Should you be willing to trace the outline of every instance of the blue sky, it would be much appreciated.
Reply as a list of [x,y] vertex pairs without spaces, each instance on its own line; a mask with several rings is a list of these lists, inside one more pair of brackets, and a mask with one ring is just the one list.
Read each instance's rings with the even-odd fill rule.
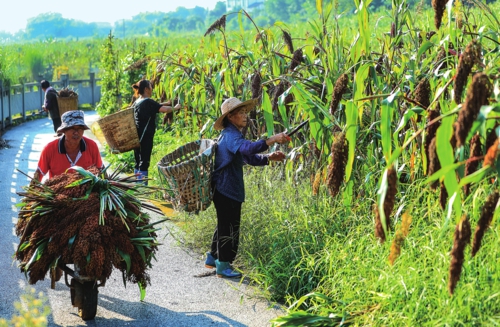
[[134,16],[142,12],[166,12],[175,11],[178,7],[193,8],[197,6],[213,10],[218,0],[184,0],[180,1],[164,0],[147,0],[143,1],[119,0],[94,0],[72,1],[55,1],[51,0],[47,1],[35,0],[18,0],[16,1],[9,1],[2,5],[0,12],[0,31],[5,31],[10,33],[14,33],[26,28],[27,20],[46,12],[60,13],[65,18],[70,19],[74,19],[86,22],[108,22],[113,24],[117,21],[124,19],[130,19]]

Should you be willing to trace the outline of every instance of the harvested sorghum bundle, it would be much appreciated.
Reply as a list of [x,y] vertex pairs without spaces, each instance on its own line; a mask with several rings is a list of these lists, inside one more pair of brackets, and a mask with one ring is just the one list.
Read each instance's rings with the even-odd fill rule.
[[79,268],[79,274],[104,282],[111,274],[113,267],[122,271],[125,280],[137,283],[144,289],[150,281],[146,268],[151,267],[151,259],[157,249],[156,231],[149,222],[149,216],[141,211],[142,205],[138,198],[140,191],[137,185],[111,180],[97,169],[91,167],[88,171],[78,167],[48,180],[43,184],[32,183],[19,193],[23,198],[15,231],[20,238],[19,246],[15,254],[22,272],[26,272],[30,285],[44,279],[48,270],[60,264],[76,264]]

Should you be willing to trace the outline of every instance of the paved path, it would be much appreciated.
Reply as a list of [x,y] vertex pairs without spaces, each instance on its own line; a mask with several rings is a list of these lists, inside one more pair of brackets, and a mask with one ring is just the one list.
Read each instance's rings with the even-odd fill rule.
[[[50,278],[47,278],[33,286],[37,291],[42,291],[48,299],[52,314],[48,318],[50,326],[126,326],[149,327],[153,326],[198,327],[212,326],[257,327],[270,326],[269,320],[283,313],[255,295],[256,291],[237,280],[220,279],[213,276],[198,278],[192,276],[209,271],[203,265],[203,258],[179,247],[168,231],[176,229],[172,223],[166,222],[163,229],[159,234],[159,238],[162,243],[157,253],[157,260],[150,271],[151,283],[147,290],[145,301],[141,303],[138,287],[134,284],[123,285],[121,274],[116,269],[104,287],[99,289],[97,316],[94,320],[85,322],[77,315],[77,309],[72,307],[69,288],[64,284],[64,278],[57,282],[54,290],[50,289]],[[54,139],[51,121],[45,118],[24,123],[5,132],[2,137],[10,147],[0,150],[0,236],[0,317],[10,319],[14,311],[13,302],[18,301],[28,285],[25,277],[11,259],[19,241],[14,232],[14,227],[17,217],[17,205],[21,198],[15,192],[22,191],[21,187],[28,184],[28,179],[15,169],[18,169],[33,176],[41,149],[45,144]],[[90,126],[98,117],[94,112],[86,112],[86,123]],[[152,219],[162,218],[153,215]],[[85,135],[92,136],[87,130]]]

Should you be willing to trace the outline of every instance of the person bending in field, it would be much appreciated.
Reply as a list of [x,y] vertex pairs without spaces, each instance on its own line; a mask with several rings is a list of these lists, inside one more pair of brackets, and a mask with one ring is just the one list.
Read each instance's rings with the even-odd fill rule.
[[[137,177],[137,180],[147,179],[153,145],[154,136],[156,131],[156,116],[159,112],[170,113],[181,108],[181,104],[178,104],[174,107],[161,103],[159,103],[152,99],[150,99],[152,92],[152,86],[150,80],[142,80],[132,86],[134,90],[134,95],[137,100],[133,103],[134,116],[140,142],[140,146],[138,149],[134,149],[134,157],[135,161],[134,172]],[[145,180],[143,184],[147,185],[147,180]]]
[[214,170],[212,179],[213,199],[217,216],[217,225],[213,237],[211,249],[207,254],[205,264],[206,268],[216,268],[217,276],[223,278],[241,277],[241,273],[234,270],[231,265],[237,255],[242,204],[245,198],[243,174],[243,167],[245,163],[254,166],[268,165],[270,161],[283,161],[286,155],[280,151],[267,154],[258,154],[267,150],[272,145],[276,143],[282,144],[291,141],[285,133],[274,135],[265,140],[261,140],[254,142],[245,139],[241,131],[247,124],[247,113],[255,107],[257,103],[256,98],[243,102],[236,98],[229,98],[222,103],[221,109],[222,113],[215,123],[214,128],[222,131],[216,150]]
[[37,169],[33,178],[41,182],[44,176],[52,177],[63,173],[69,168],[75,166],[79,166],[85,169],[95,166],[101,169],[103,165],[102,159],[96,142],[89,138],[83,136],[84,131],[90,128],[84,123],[84,112],[79,110],[65,112],[61,118],[62,122],[56,131],[61,137],[48,143],[42,151],[40,156]]

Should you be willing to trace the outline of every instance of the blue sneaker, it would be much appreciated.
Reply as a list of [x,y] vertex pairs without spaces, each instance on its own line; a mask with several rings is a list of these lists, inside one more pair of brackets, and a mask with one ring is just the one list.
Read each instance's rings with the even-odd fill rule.
[[205,262],[205,267],[211,269],[216,268],[216,264],[215,261],[216,259],[212,256],[210,252],[207,252],[206,255],[207,256]]
[[242,277],[242,274],[236,271],[230,266],[229,262],[221,262],[217,259],[216,261],[215,259],[216,267],[216,273],[217,277],[222,278],[238,278]]

